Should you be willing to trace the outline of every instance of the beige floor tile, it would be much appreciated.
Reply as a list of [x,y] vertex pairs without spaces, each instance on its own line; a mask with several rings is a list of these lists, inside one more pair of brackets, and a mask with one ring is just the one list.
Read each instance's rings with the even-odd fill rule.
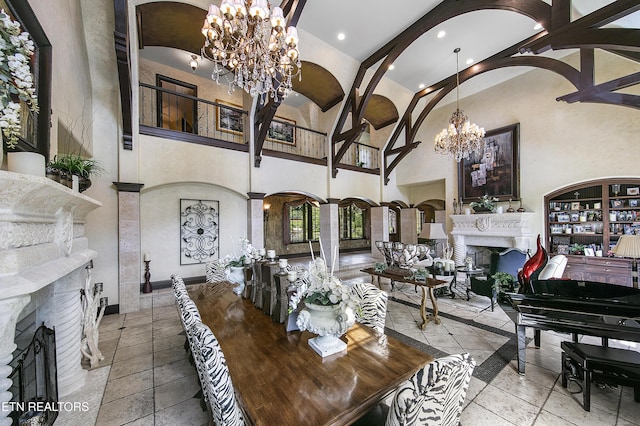
[[554,390],[543,407],[543,409],[565,420],[581,426],[610,425],[615,425],[616,421],[616,415],[610,413],[602,410],[596,406],[592,406],[589,412],[584,410],[579,400],[573,395],[564,394],[558,391]]
[[154,352],[176,347],[176,351],[182,349],[185,341],[185,336],[181,335],[174,335],[170,336],[154,339],[153,344],[153,348]]
[[135,394],[153,387],[153,370],[146,370],[141,372],[136,373],[123,377],[108,381],[103,398],[103,403],[107,403],[128,396]]
[[150,388],[143,391],[111,402],[105,403],[101,406],[95,426],[120,426],[148,416],[154,412],[153,389]]
[[183,349],[173,347],[171,348],[154,352],[153,357],[154,368],[160,367],[162,365],[189,358],[188,352]]
[[540,409],[534,405],[514,396],[511,392],[502,390],[490,384],[474,399],[474,402],[506,420],[518,425],[532,425]]
[[153,349],[153,342],[150,341],[146,342],[140,343],[130,346],[118,347],[115,353],[114,362],[119,362],[142,355],[147,353],[151,353]]
[[111,367],[111,372],[109,378],[111,380],[131,375],[132,374],[141,372],[153,368],[153,353],[147,353],[124,361],[113,363]]
[[510,422],[472,401],[461,414],[460,422],[460,426],[525,426]]
[[156,412],[155,421],[155,426],[174,426],[178,425],[203,426],[208,425],[210,418],[208,412],[201,409],[199,400],[195,398],[191,398],[181,403],[177,404]]
[[181,359],[181,360],[170,363],[154,368],[154,382],[155,386],[159,386],[187,376],[193,375],[196,371],[195,367],[191,365],[188,359]]
[[155,410],[158,411],[192,398],[201,390],[199,379],[193,368],[192,370],[193,374],[185,376],[175,380],[155,387],[154,392]]

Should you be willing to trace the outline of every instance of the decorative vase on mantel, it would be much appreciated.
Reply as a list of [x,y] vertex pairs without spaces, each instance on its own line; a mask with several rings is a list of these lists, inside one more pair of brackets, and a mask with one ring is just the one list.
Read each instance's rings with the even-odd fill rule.
[[340,304],[334,305],[321,305],[305,302],[306,307],[301,310],[298,316],[296,323],[300,330],[307,330],[319,336],[309,340],[309,344],[317,353],[323,357],[346,351],[347,347],[346,343],[340,339],[355,322],[355,316],[351,308]]

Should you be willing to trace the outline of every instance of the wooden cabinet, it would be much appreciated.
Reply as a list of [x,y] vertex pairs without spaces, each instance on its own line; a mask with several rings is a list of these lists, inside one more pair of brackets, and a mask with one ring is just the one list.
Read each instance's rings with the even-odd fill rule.
[[640,179],[630,179],[614,178],[585,182],[565,187],[545,197],[546,237],[546,247],[550,255],[559,254],[568,255],[569,260],[564,276],[568,278],[604,282],[628,286],[632,286],[631,269],[631,259],[607,257],[608,252],[615,246],[620,235],[627,234],[640,233]]

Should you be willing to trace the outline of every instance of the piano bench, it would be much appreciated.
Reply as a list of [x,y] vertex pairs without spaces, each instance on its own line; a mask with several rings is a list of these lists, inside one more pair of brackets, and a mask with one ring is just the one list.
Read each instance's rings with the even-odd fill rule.
[[590,387],[592,380],[612,385],[630,386],[634,388],[634,400],[640,403],[640,352],[630,350],[563,341],[561,345],[562,353],[562,386],[566,389],[569,376],[576,376],[582,383],[583,407],[584,411],[590,411]]

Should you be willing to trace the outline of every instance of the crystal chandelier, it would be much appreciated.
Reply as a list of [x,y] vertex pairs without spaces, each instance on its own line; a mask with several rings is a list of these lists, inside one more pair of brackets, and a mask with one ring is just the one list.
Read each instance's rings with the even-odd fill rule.
[[470,152],[474,151],[478,152],[483,145],[483,138],[485,135],[485,129],[479,127],[474,123],[470,123],[467,116],[463,111],[459,109],[459,92],[458,57],[461,48],[457,48],[453,51],[456,53],[456,110],[452,115],[449,121],[449,126],[441,131],[435,138],[435,152],[439,154],[452,156],[456,162],[460,162],[463,158],[468,160]]
[[221,76],[226,76],[229,84],[229,92],[233,91],[237,85],[254,97],[262,95],[264,99],[267,95],[277,101],[287,96],[292,87],[292,78],[300,75],[301,62],[299,58],[297,29],[292,26],[286,27],[286,22],[281,7],[271,8],[267,0],[222,0],[220,7],[211,4],[202,29],[205,40],[201,55],[215,63],[211,77],[218,83]]

